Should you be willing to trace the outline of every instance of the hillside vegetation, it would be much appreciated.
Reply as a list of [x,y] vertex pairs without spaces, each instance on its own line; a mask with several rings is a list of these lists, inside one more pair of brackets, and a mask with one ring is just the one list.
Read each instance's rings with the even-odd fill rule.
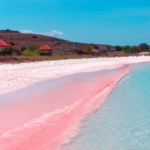
[[[90,43],[92,44],[82,43],[72,42],[65,40],[53,37],[43,35],[31,34],[27,34],[21,33],[17,31],[13,31],[6,29],[8,30],[0,30],[0,38],[14,46],[11,49],[7,48],[6,49],[0,48],[0,61],[3,62],[10,62],[15,61],[19,62],[30,61],[54,60],[64,59],[75,58],[88,58],[101,56],[102,57],[107,57],[124,56],[137,55],[142,52],[150,52],[150,46],[145,43],[143,43],[138,46],[128,46],[130,45],[124,46],[118,46],[120,45],[114,46],[108,45],[96,44]],[[47,56],[46,51],[44,56],[42,55],[41,57],[41,54],[40,47],[44,45],[47,45],[53,49],[53,51],[52,55],[48,55]],[[98,52],[99,53],[91,53],[91,49],[92,50],[97,48]]]

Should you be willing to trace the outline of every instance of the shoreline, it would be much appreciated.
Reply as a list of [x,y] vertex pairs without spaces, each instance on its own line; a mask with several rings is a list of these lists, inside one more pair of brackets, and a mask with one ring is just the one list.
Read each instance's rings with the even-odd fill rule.
[[[48,111],[50,113],[65,108],[65,106],[70,106],[72,105],[80,99],[81,99],[86,96],[102,89],[109,84],[114,80],[120,71],[128,68],[128,66],[124,66],[117,69],[111,69],[98,71],[90,72],[79,73],[71,75],[64,76],[59,78],[51,79],[41,82],[39,82],[21,89],[14,91],[8,93],[0,94],[0,101],[1,107],[6,105],[14,105],[15,102],[15,109],[11,108],[4,108],[7,110],[12,110],[12,113],[16,111],[16,107],[20,107],[19,110],[21,109],[21,105],[32,105],[37,107],[35,103],[40,103],[41,106],[42,102],[43,101],[48,104],[46,105],[51,105],[51,107],[43,106],[45,108],[44,111]],[[30,117],[28,117],[32,120],[40,115],[38,113],[38,116],[33,116],[35,117],[31,119]],[[14,116],[12,116],[7,116],[7,118],[10,118]],[[27,120],[28,123],[31,120]],[[82,88],[84,86],[85,90]],[[34,112],[30,112],[31,114]]]
[[[52,112],[46,112],[39,116],[41,117],[36,117],[31,113],[29,112],[30,118],[32,115],[34,119],[31,119],[31,121],[26,121],[23,126],[16,122],[23,118],[24,112],[26,114],[29,109],[26,108],[26,103],[22,102],[18,103],[20,99],[14,103],[9,104],[15,107],[7,107],[9,106],[8,102],[6,105],[5,110],[9,109],[13,111],[8,114],[4,116],[6,118],[10,118],[10,115],[14,116],[13,112],[15,111],[16,116],[17,120],[15,122],[19,125],[15,127],[17,128],[11,128],[13,129],[6,132],[0,137],[1,149],[6,150],[14,150],[17,148],[23,150],[30,148],[31,149],[43,150],[43,144],[48,146],[45,148],[51,147],[51,150],[56,150],[62,144],[66,143],[70,138],[78,133],[80,122],[84,117],[93,112],[100,107],[100,106],[105,100],[110,91],[111,91],[117,82],[122,76],[128,72],[128,66],[119,69],[103,71],[99,74],[92,73],[93,75],[89,73],[82,73],[83,75],[80,80],[81,73],[79,76],[76,76],[74,82],[69,82],[67,86],[62,85],[63,91],[61,92],[61,89],[56,92],[55,96],[58,95],[58,101],[64,103],[66,99],[62,99],[62,93],[64,93],[65,98],[69,97],[68,101],[77,94],[81,95],[71,104],[61,107],[61,109],[57,109]],[[32,103],[35,105],[31,108],[37,113],[36,107],[40,105],[46,101],[40,97],[39,100],[35,98]],[[73,94],[69,96],[67,93],[71,93],[67,90],[68,88],[72,89]],[[19,118],[20,114],[17,115],[16,112],[20,113],[20,110],[22,110],[21,118]],[[52,100],[52,104],[57,103],[56,100]],[[30,104],[27,100],[27,104],[30,105]],[[85,82],[82,80],[86,78]],[[40,98],[42,102],[39,102]],[[43,107],[43,108],[45,112],[45,107]],[[0,114],[4,114],[1,111]],[[32,99],[28,100],[31,102]],[[45,105],[51,105],[50,103],[48,104]],[[11,141],[16,141],[15,143]],[[27,139],[24,137],[28,137]],[[72,77],[73,75],[69,76]],[[66,91],[66,93],[63,92]],[[48,95],[45,96],[48,97]],[[50,99],[47,100],[50,101]],[[41,111],[41,105],[40,108]],[[7,121],[10,122],[10,120]],[[52,139],[53,140],[47,140]],[[92,77],[92,82],[91,80]],[[83,94],[84,91],[84,96]],[[13,119],[14,122],[14,118]]]
[[12,64],[1,64],[0,67],[0,74],[1,72],[0,81],[0,94],[5,94],[5,93],[14,91],[28,86],[34,84],[38,82],[42,82],[47,80],[50,79],[58,78],[63,76],[84,72],[90,72],[108,69],[115,69],[127,64],[132,64],[146,62],[150,62],[150,57],[148,56],[143,56],[139,57],[131,57],[111,58],[99,58],[83,59],[79,59],[73,60],[75,59],[66,60],[54,61],[34,62],[30,63]]
[[[149,148],[149,141],[146,137],[150,136],[150,132],[143,132],[143,128],[145,131],[149,131],[149,126],[147,123],[148,118],[147,115],[150,109],[149,96],[149,86],[150,88],[149,79],[149,75],[150,63],[142,63],[138,65],[130,65],[130,72],[122,77],[118,82],[118,83],[113,89],[107,97],[104,104],[97,110],[93,113],[87,116],[82,122],[80,131],[78,135],[65,145],[63,145],[61,150],[80,149],[92,149],[93,147],[96,149],[119,149],[121,144],[123,149],[131,149],[129,148],[138,149],[139,146],[143,149]],[[136,141],[140,140],[142,137],[143,141],[142,142],[137,143]],[[134,141],[128,141],[129,137]],[[138,136],[141,132],[144,133]]]
[[[22,150],[31,149],[42,150],[45,148],[51,147],[51,150],[55,150],[63,144],[68,143],[71,137],[76,135],[78,132],[81,120],[87,115],[93,112],[100,107],[101,104],[106,100],[107,96],[113,89],[118,82],[125,74],[129,72],[127,65],[132,64],[136,64],[142,62],[150,61],[150,56],[146,60],[142,57],[144,59],[138,60],[122,60],[114,59],[118,62],[113,62],[109,67],[108,65],[114,60],[106,60],[102,63],[97,61],[90,66],[87,67],[88,62],[82,62],[85,65],[81,66],[81,60],[77,63],[70,62],[66,65],[72,67],[71,69],[69,68],[67,73],[69,73],[67,77],[67,87],[63,84],[59,87],[60,83],[56,86],[52,86],[52,89],[56,89],[53,96],[48,92],[49,95],[45,95],[45,93],[39,97],[38,96],[33,99],[26,100],[26,96],[25,93],[28,95],[29,94],[25,92],[24,95],[17,91],[15,92],[25,96],[22,102],[19,98],[16,102],[10,100],[8,103],[4,104],[3,111],[2,108],[0,114],[5,116],[0,116],[2,121],[6,117],[6,124],[9,124],[11,121],[8,119],[14,116],[16,117],[16,122],[14,118],[12,118],[12,122],[14,121],[16,125],[12,124],[11,128],[4,133],[0,138],[0,149],[7,150],[14,150],[17,148]],[[80,79],[77,75],[77,80],[72,81],[72,77],[68,83],[68,79],[69,75],[73,74],[76,76],[75,72],[81,73],[85,75]],[[63,72],[58,76],[54,75],[56,82],[62,77],[65,81],[65,71]],[[103,74],[97,75],[89,76],[90,73],[95,73],[94,70],[101,70]],[[34,67],[39,65],[34,63],[33,67],[24,66],[22,73],[24,73],[24,70],[30,70]],[[24,114],[27,118],[31,116],[30,120],[22,120],[25,122],[21,122]],[[53,109],[55,102],[57,107],[50,111],[50,107],[48,107],[46,112],[46,106],[51,106]],[[29,85],[36,86],[34,80],[28,80],[31,81]],[[78,97],[75,97],[71,104],[70,101],[77,92]],[[60,62],[56,62],[59,64],[53,64],[53,67],[58,67]],[[24,90],[30,88],[25,86],[19,91]],[[14,66],[18,69],[13,70],[13,72],[20,69],[19,66]],[[4,93],[0,95],[1,96],[11,94],[9,93]],[[50,95],[53,101],[48,100]],[[42,64],[39,69],[43,70]],[[7,113],[7,110],[11,110],[12,112]],[[43,96],[48,97],[47,101]],[[88,75],[86,80],[84,80],[86,75]],[[47,82],[46,80],[43,84],[44,86]],[[98,65],[94,68],[91,66]],[[12,70],[11,68],[4,71]],[[76,71],[71,72],[74,68]],[[46,104],[41,107],[42,103]],[[33,114],[28,110],[32,110]],[[47,140],[52,138],[53,136],[53,140]],[[48,88],[46,86],[43,90]],[[121,64],[120,61],[125,63]],[[64,100],[68,97],[67,101]],[[74,67],[80,67],[80,69]],[[43,75],[43,79],[46,79]],[[39,84],[42,84],[41,80]],[[83,96],[83,90],[85,91]],[[62,105],[59,105],[61,101]],[[48,76],[49,78],[53,76]],[[74,92],[76,88],[76,93]],[[56,94],[58,96],[56,99]],[[43,147],[45,145],[48,147]],[[56,68],[53,70],[56,71]],[[67,62],[63,62],[64,64]],[[37,71],[39,71],[37,67]],[[28,137],[27,139],[24,137]],[[101,63],[101,65],[98,64]],[[70,90],[71,88],[72,92]]]

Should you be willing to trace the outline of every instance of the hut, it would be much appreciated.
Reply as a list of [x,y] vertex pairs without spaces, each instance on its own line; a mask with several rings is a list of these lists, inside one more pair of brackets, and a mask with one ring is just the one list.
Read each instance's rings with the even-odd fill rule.
[[[12,45],[8,43],[1,39],[0,40],[0,48],[2,47],[6,50],[7,47],[10,47],[10,56],[11,54],[11,49]],[[4,51],[0,49],[0,53],[1,52]],[[6,52],[3,54],[6,55]]]
[[90,52],[94,53],[98,53],[99,51],[96,49],[94,49]]
[[41,52],[41,55],[52,55],[52,50],[53,52],[52,48],[48,47],[50,46],[45,45],[40,48]]
[[99,51],[97,49],[93,49],[91,52],[92,54],[96,56],[97,54],[98,56]]

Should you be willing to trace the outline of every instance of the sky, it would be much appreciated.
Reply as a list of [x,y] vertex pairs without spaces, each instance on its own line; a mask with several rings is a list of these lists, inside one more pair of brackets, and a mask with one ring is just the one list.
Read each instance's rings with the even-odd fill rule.
[[17,30],[23,33],[31,33],[42,34],[56,37],[64,39],[75,42],[90,43],[98,44],[121,45],[121,46],[128,45],[138,45],[141,43],[145,43],[150,44],[150,0],[123,0],[125,1],[117,0],[2,0],[0,4],[0,30],[3,29]]

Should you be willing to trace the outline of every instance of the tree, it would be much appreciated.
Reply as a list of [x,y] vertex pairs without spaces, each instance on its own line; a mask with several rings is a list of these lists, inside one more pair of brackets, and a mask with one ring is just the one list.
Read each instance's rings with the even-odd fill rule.
[[21,49],[21,51],[23,51],[27,49],[25,46],[22,46]]
[[29,49],[31,51],[35,51],[40,49],[40,46],[36,45],[32,46],[30,46],[26,49]]
[[149,49],[149,46],[145,43],[143,43],[138,46],[138,47],[140,51],[145,51]]
[[81,51],[78,52],[81,54],[89,54],[91,51],[91,47],[86,45],[79,45],[77,49]]
[[16,44],[12,41],[10,41],[9,44],[14,45]]
[[36,56],[40,55],[40,47],[37,45],[33,45],[35,46],[30,46],[25,50],[23,52],[24,55],[29,56]]
[[79,55],[85,54],[85,52],[83,50],[79,49],[73,49],[73,51],[71,52],[76,53]]
[[91,48],[90,46],[87,46],[85,52],[90,53],[92,49]]
[[33,34],[32,38],[38,38],[38,36],[34,35]]
[[128,45],[122,48],[122,50],[126,53],[128,53],[130,48],[130,46]]
[[94,45],[93,47],[94,49],[98,49],[100,48],[96,45]]
[[121,51],[122,50],[120,46],[115,46],[116,51]]
[[135,46],[133,46],[129,48],[128,51],[130,53],[134,54],[135,53],[139,53],[139,49]]

